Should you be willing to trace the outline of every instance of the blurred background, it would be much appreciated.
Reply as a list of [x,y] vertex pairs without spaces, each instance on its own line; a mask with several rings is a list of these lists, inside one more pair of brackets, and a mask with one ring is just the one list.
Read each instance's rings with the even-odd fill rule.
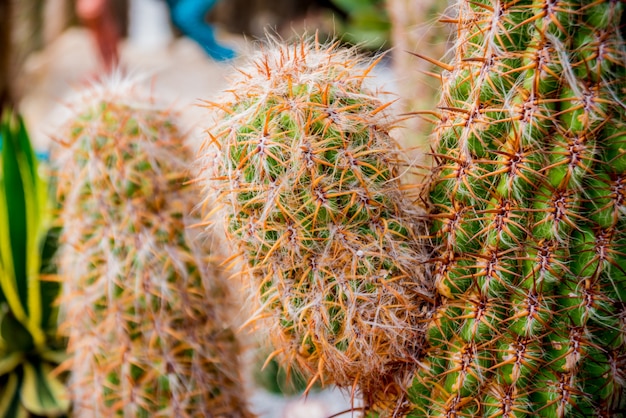
[[[286,40],[306,34],[317,34],[323,40],[338,39],[348,46],[357,46],[365,54],[387,53],[375,71],[372,82],[390,94],[390,100],[398,99],[394,106],[396,115],[435,108],[438,79],[432,76],[432,64],[411,54],[416,53],[440,59],[449,48],[450,28],[438,20],[446,14],[447,1],[441,0],[0,0],[0,108],[15,106],[23,116],[36,150],[44,156],[67,107],[70,98],[82,85],[108,69],[119,67],[130,73],[143,74],[155,96],[178,110],[194,141],[201,139],[205,109],[199,106],[202,100],[209,100],[223,89],[233,68],[255,50],[268,34]],[[304,384],[296,378],[286,376],[285,371],[273,362],[261,371],[265,352],[253,349],[249,357],[250,377],[255,411],[263,417],[313,418],[330,416],[350,409],[350,396],[331,389],[314,390],[305,402],[300,397]],[[423,155],[428,146],[429,122],[418,117],[404,118],[394,135],[406,147],[418,147],[417,155]]]
[[[414,52],[440,58],[448,48],[449,28],[437,19],[446,13],[447,1],[435,0],[47,0],[0,0],[0,106],[9,103],[18,105],[31,131],[36,148],[45,147],[58,116],[59,106],[82,82],[117,62],[128,71],[149,74],[159,96],[180,106],[193,105],[223,88],[226,75],[237,61],[245,58],[268,33],[287,40],[304,33],[313,34],[317,32],[322,39],[339,39],[348,45],[358,45],[366,54],[387,51],[388,55],[376,74],[376,82],[391,92],[412,92],[401,97],[398,106],[404,111],[431,108],[438,80],[423,74],[431,64],[410,54]],[[412,146],[424,138],[429,129],[414,117],[405,124],[411,135],[398,134]],[[176,15],[174,10],[183,3],[192,3],[191,8]],[[195,27],[187,22],[196,18]],[[198,113],[191,110],[190,119]]]

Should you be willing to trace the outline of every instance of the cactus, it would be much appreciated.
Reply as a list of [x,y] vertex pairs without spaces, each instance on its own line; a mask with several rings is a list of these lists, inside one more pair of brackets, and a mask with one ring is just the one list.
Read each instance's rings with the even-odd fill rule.
[[626,48],[619,28],[625,3],[619,1],[545,0],[460,0],[455,18],[458,36],[452,63],[443,63],[440,121],[435,129],[434,166],[427,191],[432,203],[431,218],[436,247],[433,279],[439,295],[427,333],[428,346],[410,390],[414,417],[535,417],[621,417],[626,406],[626,112],[623,98],[626,87]]
[[74,112],[59,137],[60,146],[55,157],[62,225],[60,267],[64,281],[62,330],[69,336],[69,350],[73,357],[65,366],[71,371],[70,386],[76,416],[188,417],[248,417],[238,364],[239,345],[228,322],[231,302],[228,285],[219,267],[219,255],[210,249],[210,238],[199,239],[189,226],[200,221],[192,213],[195,203],[196,185],[185,183],[191,154],[170,110],[161,109],[145,99],[131,80],[113,77],[86,90],[73,107]]
[[397,177],[407,166],[389,134],[392,124],[385,111],[389,104],[380,100],[366,82],[372,66],[350,50],[305,39],[292,45],[282,46],[272,41],[240,69],[223,99],[209,105],[217,115],[201,154],[199,179],[207,185],[207,202],[221,201],[227,232],[247,263],[247,276],[261,306],[252,322],[271,318],[269,333],[283,361],[298,364],[310,377],[311,386],[315,381],[350,388],[358,387],[369,405],[400,404],[423,340],[423,310],[430,291],[422,280],[424,273],[419,261],[426,258],[417,239],[424,226]]
[[69,399],[62,377],[50,373],[65,357],[63,340],[56,335],[56,308],[52,305],[59,292],[59,285],[53,281],[42,280],[44,275],[54,273],[51,260],[55,247],[55,231],[50,229],[51,214],[44,180],[38,175],[38,166],[25,125],[19,115],[7,109],[0,123],[0,146],[2,150],[0,158],[0,416],[26,418],[34,416],[47,417],[62,417],[69,411]]
[[[358,385],[368,402],[397,409],[379,412],[418,417],[534,417],[620,416],[626,408],[626,130],[626,46],[620,30],[624,3],[613,0],[478,0],[458,0],[456,16],[444,20],[456,23],[458,35],[451,64],[428,59],[441,67],[442,94],[433,147],[434,164],[422,193],[428,204],[433,252],[423,249],[429,243],[419,239],[418,208],[411,213],[397,177],[403,163],[387,135],[390,126],[377,118],[385,106],[363,88],[363,74],[353,62],[346,64],[349,53],[312,45],[276,48],[261,55],[234,81],[231,98],[212,105],[221,111],[208,141],[220,151],[214,156],[205,146],[205,178],[212,177],[226,210],[228,230],[244,256],[262,304],[259,317],[271,316],[280,353],[341,386]],[[408,391],[409,407],[380,402],[391,388]],[[378,278],[390,272],[403,278],[394,289]],[[384,336],[360,344],[363,328],[368,336],[385,329]],[[375,315],[394,313],[396,319],[386,323]],[[426,254],[431,270],[418,267]],[[411,384],[401,386],[415,366]]]

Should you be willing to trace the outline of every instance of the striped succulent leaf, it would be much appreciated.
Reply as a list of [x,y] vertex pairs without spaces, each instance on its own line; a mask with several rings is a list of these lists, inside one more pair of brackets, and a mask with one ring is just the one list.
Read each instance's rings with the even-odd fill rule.
[[19,115],[7,109],[0,123],[0,139],[2,147],[0,163],[0,417],[62,417],[69,411],[69,396],[61,377],[52,374],[52,369],[65,358],[63,343],[56,335],[56,309],[53,304],[59,292],[58,283],[42,280],[42,273],[51,273],[50,257],[54,250],[54,230],[48,234],[50,226],[50,210],[45,183],[39,176],[37,162],[23,121]]

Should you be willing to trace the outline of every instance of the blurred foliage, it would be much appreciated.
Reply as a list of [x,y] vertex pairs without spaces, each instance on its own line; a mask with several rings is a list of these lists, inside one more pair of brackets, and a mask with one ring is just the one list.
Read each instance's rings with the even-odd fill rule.
[[385,5],[385,0],[332,0],[332,3],[346,14],[346,18],[341,22],[339,22],[339,31],[343,41],[353,44],[358,45],[363,49],[376,50],[390,47],[390,37],[391,23]]
[[264,40],[267,32],[275,32],[287,40],[296,33],[319,31],[320,39],[330,41],[339,36],[346,44],[358,45],[365,50],[376,50],[389,47],[391,25],[385,5],[385,0],[228,0],[217,3],[209,15],[209,20],[231,32],[244,34]]
[[51,223],[46,185],[38,173],[38,165],[23,120],[11,111],[4,111],[0,125],[0,139],[2,146],[0,161],[0,416],[21,418],[34,417],[64,417],[69,408],[68,393],[60,377],[52,374],[52,370],[66,357],[63,342],[56,335],[56,309],[53,304],[60,290],[59,282],[42,280],[54,275],[53,256],[57,243],[58,231],[48,228]]

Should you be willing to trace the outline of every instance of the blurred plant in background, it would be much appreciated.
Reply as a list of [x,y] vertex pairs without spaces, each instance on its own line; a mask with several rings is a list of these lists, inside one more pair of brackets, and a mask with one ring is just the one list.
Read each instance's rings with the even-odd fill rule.
[[59,149],[52,154],[59,181],[58,194],[62,209],[59,216],[64,228],[60,240],[59,270],[63,277],[62,318],[61,332],[69,337],[68,350],[73,356],[65,365],[72,372],[69,381],[75,416],[80,417],[208,417],[248,417],[246,397],[240,377],[238,358],[240,346],[232,323],[235,292],[220,268],[219,237],[200,237],[192,226],[202,221],[193,209],[198,201],[199,186],[187,182],[191,151],[172,111],[157,106],[141,92],[134,80],[116,75],[81,91],[81,96],[73,105],[73,113],[60,132]]
[[338,21],[338,35],[342,40],[351,44],[357,45],[363,49],[372,50],[386,49],[390,47],[390,39],[391,23],[385,5],[385,0],[331,0],[335,5],[346,14],[345,18]]
[[60,417],[69,410],[69,400],[62,379],[50,373],[65,357],[63,341],[56,336],[57,309],[52,305],[59,292],[58,282],[44,280],[45,275],[51,275],[56,272],[51,261],[56,248],[56,238],[58,231],[50,228],[51,223],[50,208],[45,181],[38,175],[38,165],[22,118],[10,111],[6,111],[0,125],[0,136],[2,147],[0,170],[0,417],[21,418],[32,416]]

